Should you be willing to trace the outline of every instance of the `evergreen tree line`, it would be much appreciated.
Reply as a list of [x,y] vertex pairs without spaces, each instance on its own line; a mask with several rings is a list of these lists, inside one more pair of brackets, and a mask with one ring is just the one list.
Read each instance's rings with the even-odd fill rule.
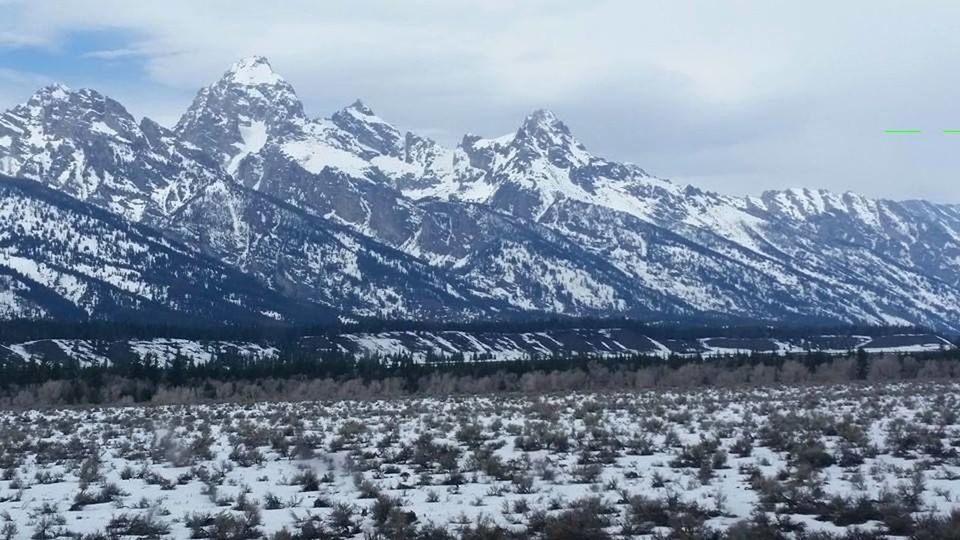
[[960,350],[908,355],[870,355],[861,350],[840,356],[817,353],[781,356],[754,354],[712,358],[674,356],[667,359],[652,356],[636,355],[602,358],[578,356],[502,361],[467,361],[452,358],[441,362],[419,363],[405,355],[359,358],[331,353],[320,357],[315,354],[289,352],[269,361],[256,361],[237,355],[221,355],[202,365],[180,355],[164,366],[152,356],[107,366],[92,366],[34,363],[7,363],[0,366],[0,407],[25,407],[130,403],[187,403],[224,400],[359,399],[467,393],[609,391],[714,386],[826,383],[841,383],[861,381],[936,380],[960,378]]
[[710,337],[794,339],[818,335],[854,335],[879,336],[909,333],[936,333],[929,328],[918,326],[880,326],[832,324],[816,325],[790,325],[745,321],[724,324],[696,319],[681,321],[646,321],[622,318],[543,318],[539,319],[457,322],[384,320],[373,319],[344,324],[332,324],[313,326],[265,325],[201,325],[188,327],[164,324],[147,325],[135,322],[115,321],[65,321],[25,319],[0,321],[0,345],[45,339],[124,340],[129,339],[176,338],[196,340],[244,341],[288,346],[305,336],[332,336],[343,333],[401,331],[456,331],[480,333],[515,333],[551,331],[571,329],[598,329],[621,328],[637,331],[654,339],[688,340]]

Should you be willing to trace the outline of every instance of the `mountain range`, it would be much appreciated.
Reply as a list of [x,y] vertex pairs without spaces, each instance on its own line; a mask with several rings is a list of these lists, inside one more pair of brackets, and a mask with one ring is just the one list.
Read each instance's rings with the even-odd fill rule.
[[466,135],[455,149],[396,127],[359,100],[326,118],[309,117],[291,85],[260,56],[237,61],[219,80],[201,90],[175,126],[168,128],[148,119],[136,120],[120,103],[93,90],[51,85],[0,115],[0,317],[247,323],[308,323],[369,317],[444,320],[464,320],[558,316],[654,319],[740,319],[786,323],[916,324],[960,332],[960,206],[920,201],[901,202],[807,189],[767,192],[755,197],[726,196],[653,176],[640,167],[594,156],[551,111],[538,110],[524,118],[515,132],[495,138]]

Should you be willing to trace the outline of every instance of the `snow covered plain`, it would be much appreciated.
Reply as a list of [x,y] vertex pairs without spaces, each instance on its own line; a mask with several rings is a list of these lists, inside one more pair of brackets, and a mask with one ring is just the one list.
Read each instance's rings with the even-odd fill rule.
[[376,538],[414,538],[412,528],[437,539],[471,530],[477,538],[505,538],[510,530],[526,538],[567,538],[554,533],[574,528],[594,535],[581,538],[669,536],[706,539],[706,529],[741,531],[752,539],[762,525],[794,538],[798,532],[846,533],[856,528],[907,537],[960,507],[960,384],[914,383],[906,384],[543,396],[455,397],[373,401],[225,404],[137,408],[6,411],[0,414],[0,538],[57,538],[72,532],[96,538]]

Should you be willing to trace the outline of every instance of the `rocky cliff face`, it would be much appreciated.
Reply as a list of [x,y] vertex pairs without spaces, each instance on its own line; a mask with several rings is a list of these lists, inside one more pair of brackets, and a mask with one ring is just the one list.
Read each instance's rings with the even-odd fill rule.
[[133,221],[153,221],[172,212],[218,175],[218,166],[207,154],[179,138],[172,132],[147,119],[138,123],[119,103],[92,90],[71,90],[59,84],[40,89],[26,103],[0,114],[0,173],[33,179],[80,200],[93,203]]
[[195,325],[213,321],[248,324],[292,323],[335,319],[337,311],[285,296],[260,284],[253,278],[205,256],[188,246],[168,239],[155,230],[57,192],[31,181],[0,176],[0,279],[4,286],[0,298],[0,312],[7,318],[42,317],[69,320],[104,319],[130,320],[153,324],[173,323]]

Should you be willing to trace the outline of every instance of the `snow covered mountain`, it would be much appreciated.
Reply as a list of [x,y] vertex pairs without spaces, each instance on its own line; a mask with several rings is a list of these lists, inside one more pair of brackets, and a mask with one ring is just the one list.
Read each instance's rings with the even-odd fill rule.
[[[797,322],[916,323],[960,331],[960,208],[918,201],[896,202],[807,190],[769,192],[757,197],[728,197],[656,178],[639,167],[594,156],[551,111],[539,110],[525,118],[514,133],[494,138],[466,135],[456,149],[396,128],[359,100],[326,118],[309,118],[291,85],[260,56],[241,60],[199,93],[173,130],[146,119],[138,123],[118,103],[93,91],[51,86],[0,116],[0,172],[36,180],[74,198],[151,227],[176,242],[251,278],[267,291],[344,315],[450,319],[553,314],[599,316],[740,318]],[[0,272],[10,292],[26,286]]]
[[281,136],[302,126],[306,120],[302,106],[291,85],[273,71],[267,60],[262,57],[251,57],[239,61],[215,84],[201,90],[174,129],[181,139],[194,145],[219,161],[232,174],[244,157],[261,149],[269,136]]
[[223,181],[211,184],[174,214],[164,226],[167,233],[261,281],[264,285],[289,297],[305,300],[350,315],[386,318],[447,318],[453,313],[471,318],[511,314],[510,305],[489,298],[449,272],[433,268],[423,261],[373,241],[348,228],[312,215],[232,182]]
[[133,223],[117,215],[81,202],[31,181],[0,176],[0,284],[0,316],[7,318],[45,317],[69,320],[100,319],[119,319],[155,323],[190,323],[198,318],[239,323],[303,322],[336,317],[333,310],[291,299],[260,285],[253,279],[166,238],[148,227]]
[[[206,130],[217,129],[214,134],[193,137],[192,144],[222,140],[239,141],[239,132],[233,133],[231,126],[259,122],[267,136],[255,152],[221,155],[225,168],[235,163],[234,179],[251,190],[342,226],[429,264],[435,273],[448,273],[464,291],[475,290],[495,304],[503,303],[519,311],[600,315],[612,312],[649,315],[654,307],[672,307],[671,301],[637,303],[636,297],[659,294],[640,290],[600,260],[534,223],[519,223],[488,207],[454,203],[416,202],[396,187],[401,182],[415,183],[426,175],[441,176],[448,172],[431,166],[443,152],[437,144],[409,133],[404,135],[359,100],[326,119],[307,120],[293,113],[286,98],[295,95],[281,77],[265,75],[269,65],[262,58],[238,62],[212,85],[202,90],[176,129],[188,135],[204,132],[195,128],[194,118],[217,119],[207,122]],[[266,110],[256,98],[273,87],[283,97],[274,111]],[[318,284],[331,283],[330,279],[309,271],[301,274]],[[241,96],[239,103],[209,98],[223,95]]]
[[53,85],[41,89],[24,104],[0,114],[0,174],[34,179],[78,199],[98,205],[134,221],[151,221],[168,214],[180,206],[204,185],[217,177],[217,165],[207,154],[177,138],[173,133],[148,119],[138,122],[117,102],[92,90],[72,90],[62,85]]

